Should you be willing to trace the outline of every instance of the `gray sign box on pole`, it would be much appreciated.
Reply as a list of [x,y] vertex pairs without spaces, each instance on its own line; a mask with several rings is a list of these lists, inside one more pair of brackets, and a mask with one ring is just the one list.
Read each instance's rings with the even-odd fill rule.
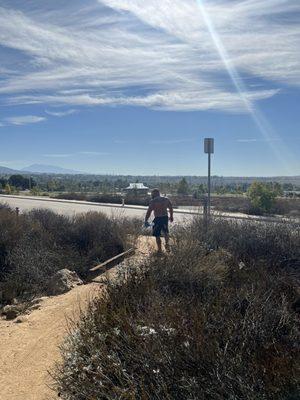
[[204,141],[204,152],[207,154],[213,154],[214,152],[214,139],[212,138],[205,138]]

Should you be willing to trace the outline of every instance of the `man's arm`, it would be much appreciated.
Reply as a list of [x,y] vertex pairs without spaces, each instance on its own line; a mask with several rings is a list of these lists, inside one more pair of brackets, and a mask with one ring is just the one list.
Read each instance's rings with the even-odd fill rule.
[[147,223],[149,218],[150,218],[151,214],[153,210],[153,208],[152,204],[150,204],[146,213],[145,219],[145,223]]
[[171,202],[168,198],[168,207],[170,215],[169,220],[170,218],[170,222],[173,222],[174,218],[173,220],[173,207]]

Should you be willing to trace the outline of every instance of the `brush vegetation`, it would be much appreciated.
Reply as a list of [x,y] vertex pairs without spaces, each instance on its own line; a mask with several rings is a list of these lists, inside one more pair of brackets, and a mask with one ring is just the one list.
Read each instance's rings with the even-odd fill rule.
[[207,231],[201,220],[195,220],[191,226],[186,226],[176,232],[171,255],[159,258],[153,256],[140,265],[133,265],[121,274],[117,281],[108,283],[106,292],[90,304],[78,323],[74,323],[62,348],[62,361],[55,370],[56,389],[62,399],[69,400],[153,399],[246,400],[295,400],[299,398],[299,363],[300,359],[299,304],[300,228],[287,225],[239,223],[224,221],[213,222]]
[[135,222],[121,217],[117,218],[109,218],[103,214],[94,212],[80,214],[70,217],[59,215],[49,210],[37,209],[23,214],[17,215],[15,211],[6,206],[0,206],[0,292],[1,296],[0,303],[4,304],[10,303],[15,297],[26,298],[46,293],[49,278],[60,269],[66,268],[77,272],[81,278],[85,279],[91,267],[123,251],[131,246],[136,228]]

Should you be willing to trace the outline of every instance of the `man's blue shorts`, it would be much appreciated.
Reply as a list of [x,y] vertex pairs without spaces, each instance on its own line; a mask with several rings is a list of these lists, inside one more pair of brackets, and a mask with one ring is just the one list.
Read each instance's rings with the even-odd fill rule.
[[153,236],[158,237],[160,237],[162,233],[165,235],[169,233],[168,224],[168,216],[163,216],[161,217],[155,217],[153,221],[154,225],[153,226]]

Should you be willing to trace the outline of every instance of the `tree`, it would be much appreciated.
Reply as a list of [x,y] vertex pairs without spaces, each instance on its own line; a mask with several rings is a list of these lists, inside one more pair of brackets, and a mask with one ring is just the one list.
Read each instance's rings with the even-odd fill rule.
[[52,179],[48,181],[46,185],[47,191],[52,192],[57,191],[59,187],[59,184],[53,179]]
[[256,212],[264,212],[269,213],[272,209],[274,205],[276,196],[276,192],[272,189],[266,185],[260,182],[253,182],[249,188],[247,194],[250,200],[251,205]]
[[294,188],[293,184],[289,183],[283,183],[283,189],[286,191],[290,191],[294,190]]
[[182,178],[178,184],[177,193],[179,195],[187,195],[189,192],[189,186],[185,178]]
[[10,185],[7,183],[5,186],[5,193],[7,194],[11,194],[12,190]]
[[3,178],[0,178],[0,188],[5,188],[5,186],[7,183],[7,179]]
[[207,191],[207,189],[205,185],[203,184],[199,184],[201,185],[198,185],[195,189],[193,193],[193,197],[196,199],[198,199],[202,197]]
[[273,185],[273,190],[276,196],[282,196],[283,194],[283,189],[281,185],[277,182],[274,182]]
[[30,191],[30,193],[34,196],[38,196],[40,193],[38,188],[37,187],[33,187]]
[[203,184],[200,184],[198,187],[198,191],[200,195],[202,195],[206,193],[207,191],[207,186]]
[[[21,175],[17,174],[15,175],[11,175],[8,181],[9,185],[16,187],[18,189],[23,189],[21,190],[29,189],[30,185],[32,187],[36,185],[32,178],[25,177]],[[31,180],[31,182],[28,181]]]
[[235,193],[238,194],[242,194],[243,192],[242,186],[240,184],[236,184],[235,189]]
[[227,193],[228,191],[228,189],[224,186],[217,186],[216,188],[216,192],[218,195],[222,195]]

